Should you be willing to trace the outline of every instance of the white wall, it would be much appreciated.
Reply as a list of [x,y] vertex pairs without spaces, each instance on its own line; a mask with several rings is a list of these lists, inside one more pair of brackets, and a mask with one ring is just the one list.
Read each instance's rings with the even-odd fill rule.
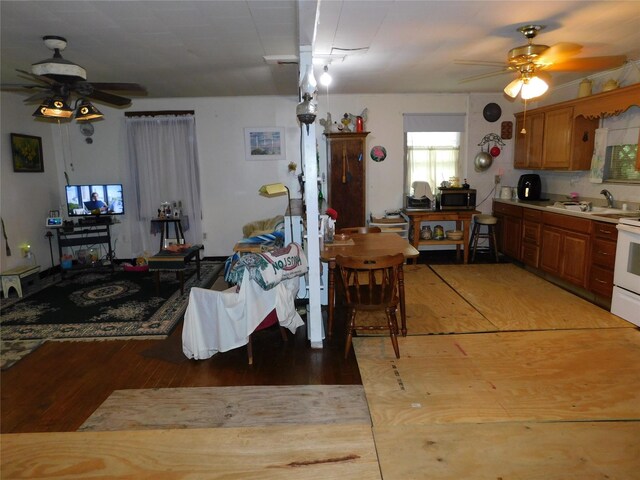
[[[265,198],[258,195],[258,188],[265,183],[283,182],[290,186],[293,198],[300,197],[296,174],[300,173],[300,130],[294,114],[297,97],[239,97],[152,99],[135,99],[127,111],[164,110],[194,110],[196,115],[202,194],[205,256],[228,256],[241,234],[244,223],[284,213],[286,198]],[[48,244],[45,237],[44,220],[48,211],[63,203],[64,170],[68,172],[71,183],[96,182],[123,182],[126,207],[132,214],[133,204],[128,176],[124,111],[100,105],[106,119],[94,123],[93,144],[87,144],[76,123],[53,125],[35,121],[31,115],[35,107],[22,105],[22,95],[2,93],[1,212],[6,224],[13,256],[6,257],[3,247],[0,252],[3,270],[25,261],[19,257],[19,244],[26,241],[32,245],[38,261],[45,268],[50,266]],[[358,114],[368,107],[367,152],[376,144],[387,148],[388,157],[384,162],[374,163],[367,154],[367,211],[377,213],[402,206],[404,141],[402,113],[467,113],[467,130],[463,144],[463,171],[461,175],[478,193],[479,208],[483,212],[490,212],[495,174],[503,173],[502,185],[515,186],[520,175],[528,172],[513,169],[513,138],[505,141],[506,145],[487,172],[475,172],[472,161],[481,148],[477,145],[487,133],[500,133],[501,122],[514,120],[513,113],[522,110],[521,102],[508,100],[503,94],[455,94],[329,95],[321,91],[318,97],[318,118],[324,118],[330,110],[334,120],[339,120],[345,112]],[[277,126],[286,128],[286,161],[246,161],[244,149],[244,127]],[[43,137],[45,173],[16,173],[12,172],[9,139],[10,131]],[[542,172],[547,192],[560,194],[578,190],[583,196],[598,197],[602,185],[589,185],[584,173],[550,173]],[[118,258],[129,259],[143,252],[132,252],[130,245],[130,223],[134,215],[128,213],[113,230]],[[607,185],[618,201],[640,202],[638,186]],[[502,117],[492,124],[483,119],[482,110],[491,101],[502,107]],[[317,125],[317,140],[320,156],[320,172],[326,172],[326,150],[322,128]],[[288,173],[287,166],[291,160],[299,165],[295,174]],[[578,83],[565,89],[575,97]],[[58,265],[57,246],[54,240],[54,263]],[[637,109],[632,115],[638,119]]]
[[[467,127],[461,147],[462,171],[460,177],[467,180],[471,187],[478,189],[478,202],[489,196],[488,200],[478,207],[485,212],[491,212],[491,191],[494,187],[494,176],[501,168],[504,172],[503,184],[514,183],[518,177],[513,169],[513,139],[505,141],[506,145],[489,169],[483,172],[476,172],[473,165],[474,158],[480,151],[478,144],[489,133],[499,134],[502,121],[513,121],[513,105],[501,95],[431,94],[353,95],[329,95],[329,100],[322,90],[318,96],[319,118],[326,118],[328,107],[333,121],[339,122],[344,113],[359,115],[364,109],[368,108],[368,120],[365,125],[365,130],[370,132],[366,142],[367,211],[376,214],[403,206],[404,146],[403,113],[462,113],[467,115]],[[492,123],[485,120],[482,115],[485,105],[491,102],[498,103],[502,109],[502,117],[497,121]],[[376,145],[384,146],[387,151],[387,158],[382,162],[374,162],[369,155],[370,148]],[[326,159],[326,143],[320,126],[318,132],[318,143],[321,159]],[[326,173],[326,166],[321,161],[321,170]],[[322,188],[326,193],[326,182]]]
[[[11,256],[6,255],[4,238],[0,254],[0,268],[4,270],[27,264],[40,264],[44,270],[51,266],[48,240],[45,236],[45,219],[48,215],[49,210],[58,208],[59,196],[57,163],[53,151],[52,131],[49,125],[35,120],[31,115],[36,107],[32,105],[26,108],[22,103],[23,96],[9,93],[2,93],[0,157],[0,212],[5,225]],[[13,171],[10,138],[10,132],[42,137],[44,173],[17,173]],[[30,244],[35,255],[33,259],[22,258],[19,246],[24,243]],[[57,265],[57,246],[54,239],[52,244],[54,249],[54,258]]]

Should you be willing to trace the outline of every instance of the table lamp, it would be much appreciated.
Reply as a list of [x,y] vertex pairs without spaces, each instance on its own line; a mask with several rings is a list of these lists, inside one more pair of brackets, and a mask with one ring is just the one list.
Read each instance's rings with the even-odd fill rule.
[[290,191],[288,187],[281,183],[274,183],[272,184],[267,184],[260,187],[259,192],[262,195],[266,197],[274,197],[283,195],[286,193],[288,200],[288,207],[291,237],[291,241],[293,241],[293,227],[291,205]]

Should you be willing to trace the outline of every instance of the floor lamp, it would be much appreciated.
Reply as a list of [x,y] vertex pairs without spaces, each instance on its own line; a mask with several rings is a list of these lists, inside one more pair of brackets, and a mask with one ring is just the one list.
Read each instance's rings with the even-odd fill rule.
[[292,216],[291,203],[290,192],[289,188],[285,185],[281,183],[275,183],[271,184],[267,184],[260,187],[259,192],[262,195],[266,197],[274,197],[283,195],[286,193],[288,201],[288,205],[289,219],[290,225],[291,241],[293,241],[294,237]]

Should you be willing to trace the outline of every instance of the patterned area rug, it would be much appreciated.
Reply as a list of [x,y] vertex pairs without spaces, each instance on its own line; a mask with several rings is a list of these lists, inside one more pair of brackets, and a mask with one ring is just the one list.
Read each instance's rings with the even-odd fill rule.
[[3,342],[10,340],[97,338],[154,337],[168,335],[182,317],[188,302],[190,287],[195,286],[206,288],[211,286],[224,264],[216,262],[201,262],[201,279],[197,280],[194,265],[185,272],[184,294],[180,293],[179,281],[173,273],[161,274],[160,295],[156,294],[154,278],[148,273],[119,271],[112,275],[107,272],[88,272],[71,276],[20,301],[2,308],[1,315],[1,335]]

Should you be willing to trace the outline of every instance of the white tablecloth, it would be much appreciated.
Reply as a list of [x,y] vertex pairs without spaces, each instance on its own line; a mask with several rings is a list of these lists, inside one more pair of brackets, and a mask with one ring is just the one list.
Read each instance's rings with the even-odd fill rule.
[[224,352],[247,344],[249,336],[275,307],[280,325],[293,332],[304,323],[295,308],[295,300],[299,286],[299,278],[292,278],[284,280],[270,290],[264,290],[253,280],[247,278],[242,284],[238,293],[235,287],[222,291],[217,291],[193,287],[190,292],[189,304],[185,313],[182,337],[184,354],[189,358],[200,360],[209,358],[219,351]]

